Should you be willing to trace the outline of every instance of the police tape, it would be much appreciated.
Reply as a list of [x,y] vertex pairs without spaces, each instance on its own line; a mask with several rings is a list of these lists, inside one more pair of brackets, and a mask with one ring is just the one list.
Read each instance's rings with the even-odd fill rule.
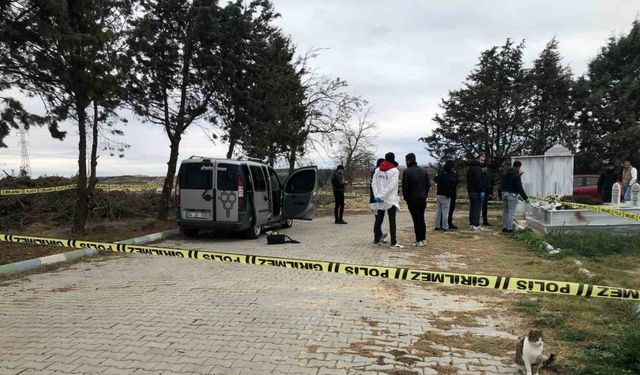
[[388,267],[302,259],[273,257],[245,254],[214,252],[203,250],[194,250],[79,240],[0,234],[0,242],[4,242],[73,248],[89,248],[112,252],[142,254],[209,261],[271,266],[291,269],[310,270],[322,272],[421,282],[435,284],[474,287],[489,289],[544,293],[592,298],[605,298],[623,300],[640,300],[640,290],[561,281],[555,281],[505,276],[454,273],[401,267]]
[[[558,203],[564,205],[574,208],[586,209],[591,211],[603,213],[622,218],[627,219],[634,221],[640,222],[640,214],[638,214],[609,207],[600,205],[590,205],[578,203],[570,202],[563,202]],[[545,199],[544,197],[532,196],[531,198],[545,202],[550,203],[550,199]]]
[[[5,196],[28,195],[63,191],[74,190],[78,186],[74,184],[72,185],[65,185],[49,187],[39,188],[13,189],[4,189],[0,190],[0,196]],[[96,184],[96,189],[111,191],[122,190],[140,191],[147,190],[154,190],[162,187],[162,185],[158,184],[133,185],[111,184]]]

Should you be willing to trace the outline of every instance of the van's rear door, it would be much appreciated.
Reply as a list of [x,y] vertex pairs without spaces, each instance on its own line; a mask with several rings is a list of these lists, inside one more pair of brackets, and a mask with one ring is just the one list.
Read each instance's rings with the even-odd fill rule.
[[211,221],[216,219],[214,208],[214,164],[210,161],[205,160],[201,162],[194,161],[192,162],[184,162],[181,167],[179,175],[180,181],[180,215],[183,220],[206,221]]
[[222,222],[238,222],[239,198],[238,184],[239,176],[239,165],[235,164],[218,161],[216,164],[216,205],[217,221]]
[[292,219],[312,220],[315,216],[317,191],[319,180],[317,167],[306,167],[297,170],[288,178],[285,184],[283,211],[285,217]]

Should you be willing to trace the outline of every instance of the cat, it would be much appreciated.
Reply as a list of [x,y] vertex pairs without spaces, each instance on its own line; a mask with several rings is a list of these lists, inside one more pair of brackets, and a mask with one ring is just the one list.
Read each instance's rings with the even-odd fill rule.
[[547,367],[553,363],[555,359],[555,355],[551,354],[546,360],[543,355],[544,339],[543,333],[540,331],[535,331],[531,330],[528,335],[520,340],[517,346],[516,352],[515,361],[518,366],[521,373],[525,373],[527,375],[538,375],[540,370],[541,369]]

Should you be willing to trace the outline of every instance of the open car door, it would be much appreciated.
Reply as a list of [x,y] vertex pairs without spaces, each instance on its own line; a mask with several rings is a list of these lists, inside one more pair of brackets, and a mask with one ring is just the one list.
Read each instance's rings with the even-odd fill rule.
[[293,219],[310,220],[314,219],[316,208],[316,200],[319,181],[318,174],[318,170],[316,166],[297,169],[290,175],[285,184],[283,203],[283,213],[285,218]]

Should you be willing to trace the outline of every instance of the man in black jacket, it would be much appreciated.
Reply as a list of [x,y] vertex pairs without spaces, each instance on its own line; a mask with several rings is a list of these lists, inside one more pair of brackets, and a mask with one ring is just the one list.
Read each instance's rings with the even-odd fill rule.
[[519,196],[527,203],[529,203],[528,197],[522,186],[521,176],[524,172],[521,171],[521,167],[522,163],[519,161],[515,161],[512,168],[509,168],[505,173],[500,191],[501,191],[503,204],[502,225],[502,232],[511,233],[513,232],[513,220],[514,218]]
[[426,208],[426,201],[431,186],[428,174],[425,170],[417,165],[415,153],[408,153],[405,158],[407,168],[404,172],[402,178],[402,189],[403,197],[406,202],[414,223],[414,229],[416,240],[410,246],[425,246],[426,236],[426,225],[424,216]]
[[457,189],[460,178],[454,166],[450,172],[451,179],[453,184],[450,199],[449,211],[448,216],[448,226],[450,230],[455,230],[459,228],[453,223],[453,215],[456,207],[457,193]]
[[435,181],[437,185],[436,199],[435,230],[440,231],[450,231],[454,229],[449,227],[448,217],[451,197],[455,195],[455,191],[458,182],[457,177],[454,173],[454,169],[455,163],[451,160],[447,160],[444,165],[435,178]]
[[346,185],[343,176],[344,167],[342,165],[338,165],[335,172],[332,177],[331,181],[335,202],[334,214],[335,218],[335,224],[347,224],[343,219],[343,215],[345,202],[344,198],[345,186]]
[[615,183],[618,182],[618,175],[615,170],[615,164],[611,162],[607,164],[607,169],[600,175],[597,186],[598,192],[601,196],[603,202],[607,203],[611,202],[612,192],[612,188]]
[[480,218],[485,191],[482,168],[485,157],[481,155],[476,159],[469,161],[469,166],[467,172],[467,188],[470,202],[469,215],[469,221],[471,229],[476,230],[482,229],[480,226]]
[[489,172],[486,164],[482,167],[483,175],[483,179],[485,192],[485,196],[483,200],[482,207],[482,211],[483,225],[490,226],[492,225],[488,221],[488,201],[493,200],[493,192],[495,183],[493,174]]

